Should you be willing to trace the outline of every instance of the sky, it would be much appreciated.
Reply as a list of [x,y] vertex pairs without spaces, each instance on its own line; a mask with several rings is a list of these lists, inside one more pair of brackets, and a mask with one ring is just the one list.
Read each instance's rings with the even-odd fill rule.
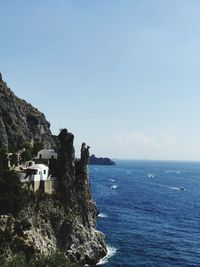
[[0,70],[4,79],[15,94],[31,103],[45,114],[47,119],[51,124],[51,129],[54,134],[58,134],[60,129],[66,128],[75,135],[75,146],[78,157],[82,141],[91,146],[91,153],[104,157],[131,159],[186,160],[200,160],[200,0],[55,0],[0,0],[1,15],[0,20]]

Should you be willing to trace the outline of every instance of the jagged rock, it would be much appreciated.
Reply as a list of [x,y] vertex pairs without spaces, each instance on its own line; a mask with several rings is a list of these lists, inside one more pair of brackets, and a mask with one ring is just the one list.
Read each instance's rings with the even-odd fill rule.
[[[57,250],[64,251],[68,258],[82,266],[86,264],[95,264],[107,253],[104,234],[96,230],[96,226],[98,211],[91,194],[88,171],[89,153],[89,147],[82,143],[80,159],[75,159],[75,152],[73,142],[75,137],[64,128],[57,137],[52,137],[49,127],[44,115],[25,101],[18,98],[6,86],[4,82],[0,83],[0,146],[12,146],[15,148],[24,141],[30,141],[36,137],[47,145],[52,143],[57,144],[56,150],[58,154],[57,167],[57,178],[58,186],[55,195],[49,195],[39,190],[35,194],[25,190],[26,196],[20,211],[5,218],[0,218],[0,259],[6,255],[9,257],[18,253],[23,253],[28,257],[40,254],[47,255],[52,252]],[[9,237],[9,243],[5,238]]]
[[66,249],[68,246],[68,254],[70,258],[74,259],[78,262],[80,261],[84,263],[93,264],[95,263],[106,254],[106,248],[104,235],[96,230],[96,224],[98,212],[92,197],[90,189],[88,169],[89,155],[89,147],[84,143],[82,144],[81,151],[81,159],[75,161],[75,153],[73,144],[74,136],[65,129],[63,129],[58,137],[59,146],[58,150],[59,170],[59,176],[61,179],[61,186],[60,188],[62,195],[67,196],[63,201],[75,216],[72,229],[72,234],[70,235],[72,238],[70,245],[66,244],[66,240],[63,240]]
[[5,233],[9,234],[11,240],[9,248],[12,253],[21,252],[26,254],[26,256],[40,254],[47,255],[52,251],[60,250],[65,252],[69,259],[74,262],[82,265],[89,264],[95,264],[107,253],[104,234],[96,230],[96,224],[98,213],[96,206],[92,198],[90,188],[88,171],[89,151],[89,147],[83,144],[81,150],[81,158],[75,162],[75,156],[73,142],[74,136],[65,129],[58,136],[59,143],[58,154],[58,166],[59,164],[58,181],[60,184],[55,195],[51,195],[45,194],[41,191],[36,192],[34,195],[30,195],[29,199],[20,212],[7,220],[7,226],[4,221],[0,221],[0,229],[4,229]]
[[5,147],[3,148],[9,147],[9,150],[15,150],[19,148],[25,141],[32,142],[36,139],[44,143],[44,147],[50,147],[54,146],[54,141],[50,129],[50,123],[46,119],[43,113],[39,111],[30,104],[23,100],[19,98],[8,88],[6,84],[2,79],[2,75],[0,75],[0,148]]

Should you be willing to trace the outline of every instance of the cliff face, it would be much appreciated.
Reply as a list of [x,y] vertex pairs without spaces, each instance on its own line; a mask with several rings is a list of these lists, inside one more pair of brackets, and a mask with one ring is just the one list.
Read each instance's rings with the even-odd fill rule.
[[[13,254],[22,253],[29,257],[39,254],[46,255],[58,250],[63,251],[68,258],[73,262],[82,266],[86,264],[96,264],[100,259],[106,255],[106,249],[105,238],[103,234],[96,230],[96,224],[98,212],[92,197],[90,189],[88,172],[89,150],[83,142],[81,150],[81,156],[79,160],[75,160],[73,142],[74,136],[65,129],[58,136],[59,147],[58,148],[58,188],[55,195],[46,195],[43,191],[39,191],[27,197],[26,203],[21,211],[17,215],[11,216],[7,219],[0,220],[0,256],[5,255],[5,257],[12,257]],[[2,237],[2,232],[7,235]],[[9,239],[9,246],[7,241]]]
[[8,88],[6,83],[2,80],[2,76],[0,73],[0,148],[5,147],[9,148],[9,150],[13,150],[17,149],[25,142],[32,142],[36,139],[44,143],[45,148],[54,144],[50,129],[50,123],[46,119],[43,113],[39,111],[30,104],[23,100],[19,98]]
[[[106,253],[105,237],[102,233],[96,230],[96,224],[98,212],[95,204],[92,198],[89,181],[88,167],[89,157],[89,147],[82,143],[80,159],[75,159],[75,153],[73,144],[74,136],[65,129],[61,131],[58,137],[52,137],[49,128],[44,116],[30,105],[19,99],[6,87],[5,83],[1,81],[0,111],[3,124],[2,132],[0,136],[0,140],[1,144],[17,145],[24,140],[29,140],[38,136],[47,143],[52,141],[52,138],[57,142],[58,159],[56,163],[57,189],[54,195],[45,194],[41,189],[35,193],[31,192],[23,186],[25,196],[23,206],[17,214],[6,214],[10,216],[0,216],[0,260],[10,258],[17,253],[22,253],[28,258],[38,255],[48,255],[55,251],[62,251],[73,262],[82,265],[87,264],[96,264]],[[30,114],[36,117],[31,123],[27,121]],[[15,125],[15,131],[9,126],[8,119]],[[2,188],[2,193],[13,186],[8,187],[5,183],[5,190]],[[0,172],[0,181],[4,174]],[[23,113],[24,118],[20,118]],[[21,122],[17,124],[18,119]],[[7,191],[5,196],[9,195]],[[38,130],[33,128],[38,127]]]

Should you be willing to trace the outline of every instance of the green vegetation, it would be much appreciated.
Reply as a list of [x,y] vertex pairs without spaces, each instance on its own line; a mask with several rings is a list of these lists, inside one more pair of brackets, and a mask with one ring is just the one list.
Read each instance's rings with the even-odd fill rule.
[[44,148],[44,147],[43,143],[37,140],[35,140],[34,143],[32,150],[32,154],[33,156],[37,156],[38,152]]
[[26,196],[26,190],[23,188],[19,178],[16,172],[12,171],[2,171],[1,169],[0,174],[0,214],[6,214],[10,213],[12,214],[16,214],[24,207],[26,200],[25,202]]
[[3,262],[0,261],[1,267],[78,267],[78,265],[76,264],[71,263],[64,253],[60,252],[56,252],[52,254],[51,254],[48,256],[42,256],[28,260],[26,258],[23,254],[19,254],[14,256],[12,259],[12,260],[5,262],[7,263]]
[[8,169],[8,163],[7,154],[7,150],[5,149],[0,149],[0,170],[3,171],[9,170]]
[[11,166],[12,166],[18,163],[18,157],[16,153],[14,153],[9,157]]
[[32,159],[32,155],[31,151],[27,150],[24,150],[21,154],[21,161],[23,162],[28,161]]
[[21,149],[25,149],[24,150],[21,155],[21,158],[22,162],[28,161],[32,159],[34,157],[36,157],[38,152],[44,148],[44,147],[43,143],[38,140],[35,140],[33,146],[31,143],[27,142],[24,143],[21,147]]
[[24,149],[30,151],[32,154],[32,144],[30,142],[26,142],[22,145],[21,149]]

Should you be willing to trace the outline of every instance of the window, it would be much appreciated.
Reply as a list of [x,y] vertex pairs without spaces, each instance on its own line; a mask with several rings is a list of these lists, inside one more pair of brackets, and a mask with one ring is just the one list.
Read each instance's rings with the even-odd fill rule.
[[44,174],[46,174],[46,170],[44,170]]

